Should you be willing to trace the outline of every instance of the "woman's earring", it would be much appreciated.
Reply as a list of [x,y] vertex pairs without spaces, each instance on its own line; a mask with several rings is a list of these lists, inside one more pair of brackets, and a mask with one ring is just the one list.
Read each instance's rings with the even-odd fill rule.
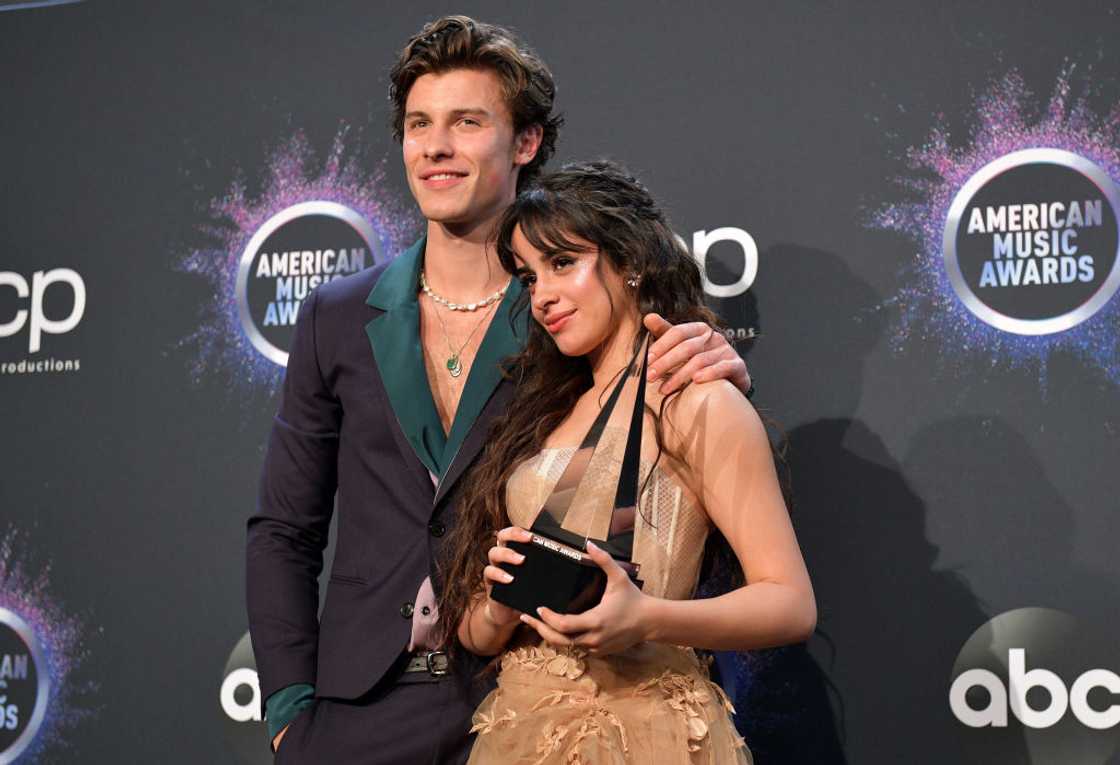
[[626,280],[627,286],[631,288],[637,288],[639,281],[636,276],[632,276]]

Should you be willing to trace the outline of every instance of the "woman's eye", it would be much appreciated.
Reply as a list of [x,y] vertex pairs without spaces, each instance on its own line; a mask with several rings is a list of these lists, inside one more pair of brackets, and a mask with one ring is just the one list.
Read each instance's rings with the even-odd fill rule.
[[522,273],[517,276],[523,288],[527,288],[531,287],[533,283],[535,283],[536,279],[535,275],[528,273]]
[[574,259],[566,256],[557,256],[552,261],[553,270],[560,270],[575,263]]

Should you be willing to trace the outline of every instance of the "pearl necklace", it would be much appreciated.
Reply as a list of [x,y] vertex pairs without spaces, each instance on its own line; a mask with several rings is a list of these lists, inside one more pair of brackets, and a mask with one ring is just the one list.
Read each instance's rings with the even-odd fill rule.
[[427,282],[422,269],[419,276],[421,290],[433,300],[438,303],[453,311],[474,311],[488,306],[500,299],[504,296],[510,283],[508,283],[495,293],[481,301],[465,304],[454,303],[432,291]]

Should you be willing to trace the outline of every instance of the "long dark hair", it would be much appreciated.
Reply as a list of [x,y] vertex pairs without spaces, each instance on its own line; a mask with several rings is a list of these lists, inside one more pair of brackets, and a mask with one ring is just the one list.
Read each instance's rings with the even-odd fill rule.
[[[674,324],[699,320],[717,327],[717,317],[706,306],[698,266],[667,224],[666,218],[645,187],[622,167],[606,160],[567,166],[540,179],[536,185],[520,193],[497,227],[496,250],[503,268],[512,274],[518,269],[510,239],[518,225],[528,242],[548,257],[587,249],[577,239],[594,245],[599,251],[599,269],[605,262],[618,273],[637,276],[636,303],[642,315],[655,311]],[[593,386],[590,366],[586,358],[564,356],[541,325],[531,320],[525,350],[506,361],[505,373],[517,383],[515,395],[505,414],[494,421],[487,447],[462,484],[466,487],[457,507],[457,519],[445,544],[440,569],[439,619],[446,645],[456,651],[456,631],[481,583],[488,549],[494,544],[496,531],[510,525],[505,502],[505,485],[518,464],[537,453],[583,394]],[[664,448],[661,428],[668,396],[654,415],[659,457]],[[526,288],[514,309],[514,317],[528,309],[530,293]]]

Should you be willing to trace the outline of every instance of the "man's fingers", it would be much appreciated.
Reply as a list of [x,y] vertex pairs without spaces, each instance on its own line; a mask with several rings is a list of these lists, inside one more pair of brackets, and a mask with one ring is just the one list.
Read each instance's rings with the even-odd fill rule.
[[272,744],[273,752],[277,751],[280,744],[282,740],[286,734],[290,726],[290,722],[289,724],[284,726],[276,735],[273,740]]
[[651,360],[660,358],[682,342],[700,336],[706,336],[712,329],[704,322],[689,322],[677,325],[669,325],[665,322],[668,326],[650,346]]
[[664,319],[660,314],[654,313],[650,313],[643,316],[643,324],[651,333],[655,339],[660,337],[674,326]]
[[705,357],[709,352],[704,352],[694,357],[687,363],[679,368],[660,384],[658,389],[660,393],[667,395],[676,391],[691,382],[694,374],[703,367],[706,362]]
[[[648,369],[647,380],[654,380],[667,374],[686,363],[697,354],[706,352],[707,334],[687,336],[671,347],[667,347],[662,355],[658,356],[655,362],[650,363]],[[674,333],[682,327],[679,326],[670,331]],[[670,337],[667,333],[664,339]],[[699,325],[703,328],[707,325]]]
[[722,359],[699,370],[691,376],[692,381],[698,383],[712,381],[718,379],[726,379],[738,387],[749,389],[750,385],[750,378],[744,361],[740,358],[733,359]]

